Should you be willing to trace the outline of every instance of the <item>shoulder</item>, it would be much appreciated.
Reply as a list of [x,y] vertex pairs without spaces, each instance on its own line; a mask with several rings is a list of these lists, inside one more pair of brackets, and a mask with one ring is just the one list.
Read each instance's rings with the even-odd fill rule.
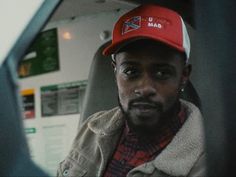
[[[79,129],[77,134],[73,142],[72,148],[69,153],[66,157],[65,160],[60,163],[57,173],[57,176],[63,176],[65,171],[70,176],[76,176],[80,174],[83,175],[86,173],[94,173],[98,171],[98,165],[96,165],[100,163],[100,148],[98,144],[99,140],[104,137],[104,132],[108,134],[108,133],[112,133],[115,128],[118,130],[117,127],[121,127],[120,124],[113,124],[113,121],[120,122],[116,120],[121,120],[121,116],[119,108],[115,108],[107,111],[101,111],[94,114],[89,117],[88,118]],[[115,135],[110,137],[116,137]],[[93,170],[87,170],[93,168]],[[90,176],[95,176],[94,174]],[[112,126],[117,125],[114,127]]]
[[89,127],[90,125],[98,122],[103,121],[103,119],[107,119],[107,117],[112,117],[115,113],[119,111],[119,109],[120,108],[116,107],[114,108],[113,108],[109,110],[103,110],[95,113],[90,116],[83,122],[82,123],[79,128],[79,129],[78,133],[79,132],[84,129]]
[[201,118],[202,120],[202,115],[200,110],[197,106],[190,102],[182,99],[180,99],[181,105],[181,106],[185,107],[189,116],[196,116]]
[[115,107],[115,108],[109,110],[103,111],[98,112],[90,116],[85,122],[82,126],[82,127],[84,126],[88,128],[95,133],[99,133],[101,131],[105,131],[105,129],[111,126],[113,126],[114,122],[115,122],[121,119],[122,115],[121,111],[119,107]]
[[80,144],[81,145],[85,139],[89,138],[93,136],[98,136],[107,132],[108,130],[113,129],[115,130],[116,129],[120,127],[122,123],[122,118],[120,109],[117,107],[114,108],[109,110],[103,111],[98,112],[94,114],[87,118],[88,119],[83,123],[79,129],[77,134],[75,138],[73,146],[76,147]]
[[201,176],[202,177],[206,176],[206,157],[205,153],[202,153],[198,160],[196,162],[188,175],[188,177],[197,177]]
[[[181,128],[176,134],[172,140],[163,151],[159,154],[158,158],[155,159],[154,163],[156,168],[168,174],[175,176],[188,176],[192,170],[197,173],[199,168],[196,168],[200,165],[203,168],[202,162],[204,151],[204,133],[202,117],[200,110],[193,104],[187,101],[181,100],[181,104],[186,108],[188,118],[186,120]],[[173,161],[173,157],[176,159]]]

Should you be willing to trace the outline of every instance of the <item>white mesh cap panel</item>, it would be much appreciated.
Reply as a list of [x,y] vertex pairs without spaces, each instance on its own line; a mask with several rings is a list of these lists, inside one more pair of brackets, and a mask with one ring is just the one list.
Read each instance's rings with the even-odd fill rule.
[[186,27],[182,18],[181,17],[182,27],[183,36],[182,34],[183,38],[183,47],[185,50],[185,54],[186,52],[187,59],[186,63],[188,62],[190,55],[190,49],[191,47],[190,40]]

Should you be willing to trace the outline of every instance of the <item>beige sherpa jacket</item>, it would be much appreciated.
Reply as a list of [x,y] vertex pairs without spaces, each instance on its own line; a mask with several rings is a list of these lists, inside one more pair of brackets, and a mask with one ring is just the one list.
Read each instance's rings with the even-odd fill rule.
[[[100,112],[93,115],[84,124],[77,135],[74,141],[73,147],[66,159],[61,163],[56,176],[85,177],[98,177],[102,176],[106,166],[114,151],[122,131],[124,123],[121,112],[119,108],[115,108],[109,111]],[[167,177],[174,176],[201,177],[205,177],[204,139],[202,120],[202,116],[198,108],[191,103],[181,100],[182,105],[186,107],[187,109],[188,118],[182,127],[170,143],[154,160],[139,166],[131,170],[127,175],[127,177]]]

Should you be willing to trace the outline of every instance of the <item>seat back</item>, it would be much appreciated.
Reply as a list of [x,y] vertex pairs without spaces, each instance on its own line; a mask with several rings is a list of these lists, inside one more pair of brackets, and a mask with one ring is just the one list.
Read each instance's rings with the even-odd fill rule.
[[84,98],[82,110],[80,120],[79,122],[80,124],[92,114],[98,111],[110,109],[118,104],[117,90],[113,70],[111,64],[111,58],[109,57],[103,56],[102,53],[103,49],[107,46],[109,42],[101,46],[96,53],[94,57],[93,61],[91,65],[90,70],[88,81],[88,86],[87,86]]

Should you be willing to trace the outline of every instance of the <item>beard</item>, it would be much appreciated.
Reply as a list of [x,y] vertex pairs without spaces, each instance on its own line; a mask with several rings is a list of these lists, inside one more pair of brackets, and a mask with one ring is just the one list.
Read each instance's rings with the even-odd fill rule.
[[[120,101],[119,96],[118,99],[119,106],[127,123],[129,128],[134,132],[142,139],[150,139],[155,136],[161,132],[163,127],[166,127],[172,118],[177,115],[180,109],[180,104],[179,100],[171,101],[174,103],[166,110],[164,110],[164,108],[163,104],[158,102],[154,102],[148,99],[144,98],[138,98],[133,100],[129,102],[127,109],[127,110],[124,109]],[[145,103],[150,106],[148,107],[147,105],[146,109],[139,105],[138,103]]]

